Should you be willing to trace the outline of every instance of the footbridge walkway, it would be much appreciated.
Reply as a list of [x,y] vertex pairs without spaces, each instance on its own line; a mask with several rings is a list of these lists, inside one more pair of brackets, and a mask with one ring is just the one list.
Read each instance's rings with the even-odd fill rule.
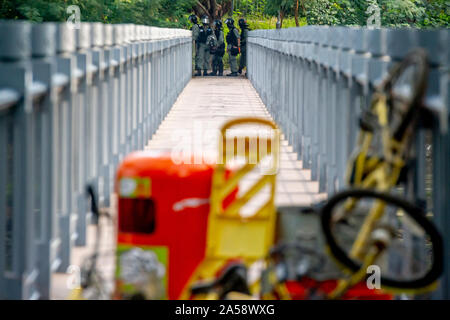
[[[374,29],[339,27],[307,27],[276,30],[257,30],[249,32],[248,51],[248,78],[209,77],[192,79],[192,40],[190,31],[131,25],[105,25],[98,23],[82,23],[78,30],[67,24],[12,22],[3,20],[0,24],[0,299],[46,299],[67,297],[67,271],[92,249],[91,217],[85,195],[85,184],[92,183],[97,188],[102,206],[115,209],[114,176],[118,164],[133,150],[174,150],[184,141],[208,155],[217,153],[215,131],[228,119],[245,116],[255,116],[274,120],[283,131],[276,203],[280,206],[308,205],[321,200],[345,187],[345,165],[355,143],[359,112],[368,106],[375,87],[393,64],[403,58],[412,48],[423,47],[429,54],[430,72],[425,104],[433,116],[432,125],[419,131],[415,145],[414,183],[404,191],[408,198],[424,204],[445,237],[445,271],[436,298],[450,298],[450,279],[449,275],[450,249],[450,135],[448,130],[450,81],[450,34],[448,30],[422,31],[411,29]],[[115,246],[112,229],[106,244]],[[182,140],[200,135],[200,142]]]

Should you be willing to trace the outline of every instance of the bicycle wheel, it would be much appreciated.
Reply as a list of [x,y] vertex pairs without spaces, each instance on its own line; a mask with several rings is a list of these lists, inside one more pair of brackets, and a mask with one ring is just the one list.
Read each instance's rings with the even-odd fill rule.
[[422,104],[426,90],[428,75],[428,66],[426,53],[423,49],[419,48],[409,53],[404,59],[393,67],[386,78],[376,90],[380,93],[386,95],[389,112],[388,119],[392,137],[398,141],[402,141],[407,130],[414,124],[417,114],[418,109]]
[[[390,244],[377,261],[377,266],[381,269],[380,284],[383,286],[397,289],[414,290],[426,289],[438,279],[443,269],[443,246],[441,236],[431,221],[426,218],[423,210],[402,199],[391,195],[370,190],[353,189],[341,192],[332,197],[322,209],[321,214],[321,223],[327,246],[331,254],[337,261],[340,266],[351,272],[359,271],[363,263],[362,258],[356,258],[352,251],[354,242],[359,231],[369,212],[374,206],[382,204],[383,217],[379,222],[385,224],[389,224],[391,228],[395,230],[395,235]],[[352,206],[346,206],[346,201],[352,201]]]

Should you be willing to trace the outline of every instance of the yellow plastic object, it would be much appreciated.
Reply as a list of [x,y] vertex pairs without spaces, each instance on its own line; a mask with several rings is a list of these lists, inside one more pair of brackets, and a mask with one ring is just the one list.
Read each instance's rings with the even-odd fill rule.
[[[184,290],[180,298],[185,299],[189,298],[191,285],[197,280],[214,278],[215,274],[221,269],[228,260],[239,259],[248,266],[257,260],[265,257],[274,241],[276,218],[276,209],[274,201],[275,193],[276,175],[278,168],[279,157],[280,135],[279,129],[273,122],[258,118],[240,118],[227,122],[222,128],[218,163],[213,174],[212,189],[210,199],[210,215],[209,213],[205,258],[194,273]],[[241,196],[236,198],[224,210],[223,202],[238,185],[240,181],[268,155],[272,156],[271,167]],[[248,136],[227,138],[226,130],[242,124],[259,125],[272,129],[273,133],[271,137]],[[243,218],[240,213],[241,208],[246,204],[268,184],[270,188],[270,194],[268,200],[257,209],[253,214]],[[244,157],[246,161],[244,165],[227,178],[226,173],[227,164],[237,156]]]
[[[405,136],[403,141],[397,141],[391,136],[390,129],[388,125],[388,108],[386,96],[378,94],[372,104],[372,110],[381,129],[382,157],[369,156],[371,149],[374,137],[372,133],[367,131],[360,130],[358,140],[358,153],[350,162],[347,169],[347,180],[350,186],[387,192],[397,185],[402,169],[405,165],[405,153],[409,145],[404,141],[408,138]],[[346,279],[340,280],[337,287],[330,293],[329,298],[337,298],[344,294],[351,284],[353,284],[361,280],[366,271],[364,262],[369,261],[369,265],[375,263],[375,259],[368,250],[368,242],[375,226],[382,218],[385,213],[386,205],[384,201],[378,200],[375,201],[363,223],[351,248],[350,255],[353,258],[357,258],[363,262],[362,271],[353,273],[344,266],[338,263],[346,272],[350,274],[350,279]],[[393,293],[421,294],[434,290],[438,284],[436,282],[426,287],[406,289],[401,289],[384,286],[383,289]],[[355,198],[347,200],[345,207],[349,212],[355,205],[360,200]],[[355,177],[351,178],[353,169]],[[331,253],[329,249],[326,250]]]

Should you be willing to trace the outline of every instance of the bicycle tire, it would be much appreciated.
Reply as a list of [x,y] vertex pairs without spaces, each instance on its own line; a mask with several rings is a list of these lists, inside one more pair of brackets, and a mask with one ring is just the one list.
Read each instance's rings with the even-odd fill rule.
[[356,272],[360,269],[362,264],[349,257],[347,253],[339,246],[333,234],[331,221],[332,219],[334,206],[346,199],[351,198],[369,198],[378,199],[401,208],[426,232],[432,245],[433,263],[430,269],[421,277],[417,279],[407,281],[394,279],[381,276],[380,281],[382,286],[399,289],[419,289],[427,287],[434,283],[440,276],[443,271],[443,241],[440,234],[432,222],[428,220],[425,216],[422,209],[402,199],[388,194],[366,189],[353,189],[340,192],[333,196],[322,209],[321,214],[321,225],[329,252],[340,264],[344,268],[352,272]]
[[386,79],[382,82],[378,88],[378,92],[387,93],[388,101],[388,105],[393,106],[393,102],[394,96],[392,90],[396,82],[407,68],[414,65],[418,66],[418,73],[414,80],[413,88],[412,89],[413,95],[404,115],[403,118],[397,128],[394,128],[392,136],[398,141],[402,140],[404,134],[416,115],[418,108],[422,106],[424,96],[426,92],[428,75],[429,70],[428,69],[427,56],[425,50],[421,48],[417,48],[412,51],[401,61],[390,70]]

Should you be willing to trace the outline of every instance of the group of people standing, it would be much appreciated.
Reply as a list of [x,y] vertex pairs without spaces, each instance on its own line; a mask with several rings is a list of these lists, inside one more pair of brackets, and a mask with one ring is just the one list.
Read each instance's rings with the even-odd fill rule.
[[[226,19],[225,23],[228,27],[229,31],[225,39],[223,29],[222,21],[218,19],[214,21],[212,29],[211,27],[209,17],[205,15],[201,19],[201,24],[198,23],[198,18],[194,15],[190,15],[189,20],[193,23],[192,32],[195,49],[195,76],[223,76],[223,59],[225,52],[225,40],[226,42],[231,72],[226,76],[238,76],[246,66],[246,47],[249,27],[245,19],[239,19],[238,23],[241,30],[241,32],[235,27],[233,18]],[[239,65],[237,58],[240,54]],[[213,70],[209,74],[208,70]]]

